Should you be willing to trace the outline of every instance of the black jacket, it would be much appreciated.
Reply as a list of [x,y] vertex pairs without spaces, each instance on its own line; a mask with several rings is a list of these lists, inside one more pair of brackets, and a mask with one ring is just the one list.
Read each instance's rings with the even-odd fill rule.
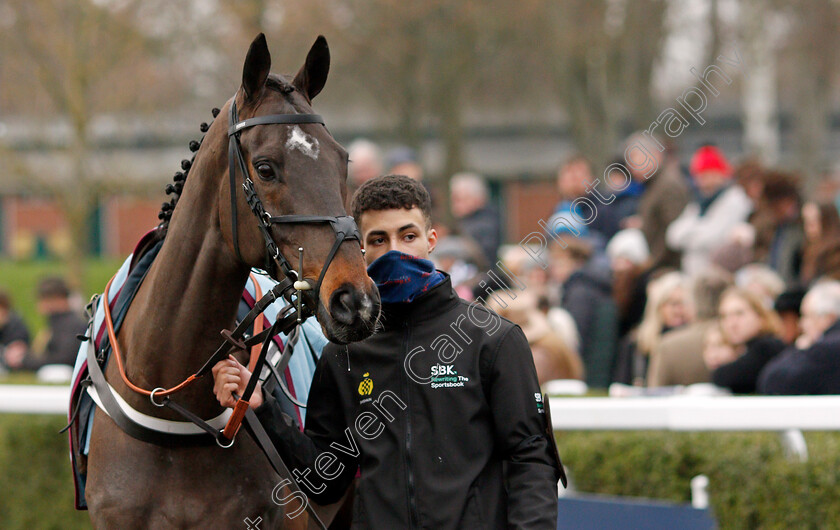
[[562,287],[561,307],[567,310],[575,322],[580,338],[580,352],[584,364],[586,382],[590,387],[607,388],[611,382],[611,376],[618,348],[618,316],[616,306],[611,294],[612,284],[608,265],[592,259],[586,265],[571,274]]
[[809,395],[840,394],[840,320],[834,324],[809,348],[802,350],[790,347],[767,364],[758,377],[758,392],[764,394],[791,395]]
[[730,389],[733,393],[742,394],[748,394],[755,393],[757,381],[759,374],[764,367],[769,362],[785,348],[785,344],[777,337],[770,335],[763,335],[754,338],[746,343],[746,352],[734,361],[720,366],[712,372],[712,381],[718,386]]
[[556,528],[559,463],[544,408],[530,349],[520,328],[482,307],[463,301],[455,294],[449,278],[409,304],[383,305],[383,329],[364,341],[346,346],[328,345],[323,352],[311,385],[304,436],[284,417],[271,396],[256,412],[282,456],[296,475],[306,474],[312,485],[302,489],[317,503],[333,503],[342,495],[361,466],[354,507],[354,528],[399,528],[470,529],[477,528]]

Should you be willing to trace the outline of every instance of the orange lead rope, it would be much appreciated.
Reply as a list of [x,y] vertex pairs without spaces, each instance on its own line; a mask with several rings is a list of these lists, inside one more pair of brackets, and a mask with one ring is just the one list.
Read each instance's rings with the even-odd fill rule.
[[[169,389],[162,389],[146,390],[135,385],[129,381],[125,372],[111,316],[108,295],[114,277],[108,283],[103,294],[104,310],[104,319],[106,324],[109,340],[114,354],[116,358],[120,374],[123,380],[128,387],[138,393],[149,396],[166,396],[179,391],[198,379],[194,374],[176,386]],[[155,404],[159,405],[152,400]]]
[[[121,376],[126,385],[133,391],[150,397],[154,405],[163,406],[153,400],[156,396],[164,397],[179,391],[198,379],[195,374],[191,375],[185,380],[176,386],[169,389],[158,388],[150,391],[139,387],[129,381],[125,371],[113,324],[108,296],[114,277],[108,283],[103,294],[104,314],[104,320],[106,324],[109,339],[118,367]],[[223,432],[223,436],[231,441],[238,431],[249,406],[249,402],[239,398]],[[258,360],[261,346],[255,344],[252,348],[249,363],[249,370],[253,371]],[[251,280],[255,287],[255,300],[260,300],[263,295],[262,290],[252,273]],[[263,318],[261,314],[254,323],[254,336],[263,331]]]

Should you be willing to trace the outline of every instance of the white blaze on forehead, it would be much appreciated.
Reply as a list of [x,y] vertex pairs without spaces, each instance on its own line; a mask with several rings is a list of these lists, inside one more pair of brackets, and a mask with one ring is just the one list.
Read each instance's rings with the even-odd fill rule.
[[306,134],[297,124],[290,129],[289,137],[286,144],[286,149],[296,149],[308,157],[317,160],[320,152],[320,147],[316,138]]

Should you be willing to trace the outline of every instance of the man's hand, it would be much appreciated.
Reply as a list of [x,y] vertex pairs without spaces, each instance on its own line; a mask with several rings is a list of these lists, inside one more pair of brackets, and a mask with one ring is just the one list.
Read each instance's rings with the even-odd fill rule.
[[[241,396],[243,394],[252,374],[231,355],[227,359],[219,362],[212,368],[212,372],[214,379],[214,393],[222,406],[230,408],[235,406],[237,399],[232,396],[234,392]],[[263,402],[263,396],[260,383],[257,383],[250,400],[250,408],[258,408]]]

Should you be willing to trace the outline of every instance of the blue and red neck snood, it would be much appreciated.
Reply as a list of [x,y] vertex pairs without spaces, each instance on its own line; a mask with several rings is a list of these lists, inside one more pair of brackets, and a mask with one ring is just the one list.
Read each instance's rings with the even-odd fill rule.
[[443,281],[446,277],[441,273],[436,271],[433,263],[429,260],[392,250],[375,260],[367,269],[368,274],[376,283],[382,303],[408,303]]

